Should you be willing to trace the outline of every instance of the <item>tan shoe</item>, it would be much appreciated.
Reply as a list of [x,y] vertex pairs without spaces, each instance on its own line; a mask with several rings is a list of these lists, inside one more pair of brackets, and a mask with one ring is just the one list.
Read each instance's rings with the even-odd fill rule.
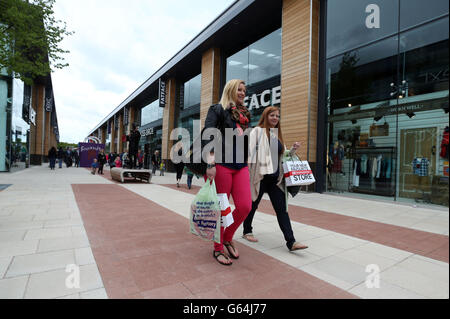
[[255,236],[251,233],[249,233],[242,236],[242,237],[248,241],[253,242],[258,242],[258,239],[254,237]]
[[298,250],[302,250],[308,248],[308,246],[301,244],[297,242],[295,242],[289,250],[292,251]]

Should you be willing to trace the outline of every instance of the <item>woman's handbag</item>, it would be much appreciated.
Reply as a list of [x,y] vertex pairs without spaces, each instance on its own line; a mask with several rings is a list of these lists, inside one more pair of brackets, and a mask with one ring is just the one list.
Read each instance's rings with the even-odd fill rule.
[[221,211],[214,180],[211,184],[209,177],[203,186],[197,194],[191,204],[190,215],[190,232],[195,235],[196,235],[205,240],[212,241],[220,244],[221,216]]
[[[206,174],[207,164],[203,159],[202,152],[203,149],[206,144],[202,139],[203,133],[206,128],[203,128],[200,135],[197,137],[191,145],[188,151],[185,153],[183,161],[188,169],[196,175],[202,176]],[[219,119],[217,123],[216,128],[221,129],[222,131],[224,124],[224,116],[222,111],[219,115],[216,111],[218,119]]]
[[[202,141],[201,139],[202,135],[201,133],[191,145],[189,150],[185,153],[183,161],[185,165],[193,174],[202,176],[206,174],[207,162],[203,161],[202,154]],[[203,129],[202,132],[203,134]]]

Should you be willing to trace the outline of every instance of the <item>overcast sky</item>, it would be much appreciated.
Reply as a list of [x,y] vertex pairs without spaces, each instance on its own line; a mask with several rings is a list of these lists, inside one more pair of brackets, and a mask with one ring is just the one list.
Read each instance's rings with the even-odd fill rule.
[[62,49],[71,51],[64,55],[69,66],[52,74],[52,80],[61,142],[77,143],[82,141],[92,129],[146,80],[229,6],[235,0],[69,0],[57,0],[54,7],[56,19],[66,22],[68,31],[76,31],[73,35],[66,37],[61,44]]

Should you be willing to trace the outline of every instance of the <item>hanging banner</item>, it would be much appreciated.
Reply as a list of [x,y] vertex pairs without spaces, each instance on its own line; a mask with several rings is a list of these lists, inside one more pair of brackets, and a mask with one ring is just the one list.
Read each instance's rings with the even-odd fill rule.
[[164,108],[166,104],[166,85],[165,81],[163,81],[160,77],[159,82],[159,107],[160,107]]
[[45,89],[45,110],[48,112],[52,111],[53,95],[52,88],[48,86]]
[[125,107],[124,110],[124,116],[123,125],[127,125],[128,124],[129,116],[129,112],[128,107]]
[[180,109],[184,109],[184,85],[181,85],[179,89],[179,105]]
[[30,106],[30,122],[34,125],[36,125],[35,121],[36,119],[36,113],[33,108],[33,107]]
[[29,124],[30,122],[30,114],[31,94],[31,86],[26,84],[25,83],[24,88],[23,102],[22,113],[22,117],[25,122]]
[[91,167],[91,166],[93,162],[94,158],[97,158],[99,152],[105,148],[104,144],[86,143],[78,143],[78,148],[80,156],[80,166],[83,167]]

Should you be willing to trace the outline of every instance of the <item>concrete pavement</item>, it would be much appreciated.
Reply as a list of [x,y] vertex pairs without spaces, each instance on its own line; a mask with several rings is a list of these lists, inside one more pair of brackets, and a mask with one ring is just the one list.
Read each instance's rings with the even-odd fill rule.
[[[329,194],[302,193],[291,199],[289,211],[296,239],[310,247],[306,250],[292,253],[288,251],[267,197],[262,202],[254,220],[254,233],[260,242],[251,243],[241,238],[242,228],[238,229],[235,236],[241,256],[231,267],[220,266],[212,257],[212,247],[189,233],[188,216],[190,203],[203,180],[194,179],[195,189],[175,188],[175,174],[167,173],[163,176],[153,176],[151,184],[139,183],[116,184],[106,177],[90,174],[88,170],[75,167],[50,170],[44,165],[12,173],[0,174],[0,185],[11,185],[0,190],[0,298],[257,298],[449,298],[448,236],[449,222],[447,209],[439,207],[418,207],[413,204],[389,202],[346,197]],[[207,287],[205,283],[212,271],[223,273],[223,281]],[[242,289],[237,290],[232,282],[238,279],[242,282]],[[121,207],[122,201],[127,201],[127,207],[135,206],[134,210]],[[194,269],[187,276],[185,268]]]

